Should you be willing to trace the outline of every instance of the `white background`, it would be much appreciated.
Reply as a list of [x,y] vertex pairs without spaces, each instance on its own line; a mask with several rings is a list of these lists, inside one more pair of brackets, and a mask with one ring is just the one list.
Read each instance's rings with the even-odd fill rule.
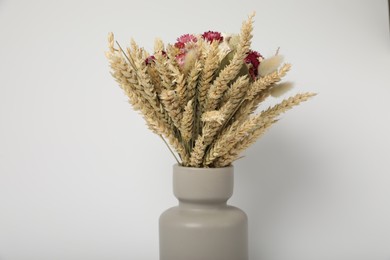
[[243,20],[253,11],[257,11],[252,48],[266,56],[272,54],[278,46],[294,68],[286,78],[295,82],[296,86],[290,94],[306,91],[319,92],[317,97],[282,116],[282,120],[245,153],[246,157],[235,163],[235,193],[230,202],[246,211],[250,222],[250,260],[390,260],[390,121],[390,46],[387,1],[372,0],[316,1],[255,0],[225,1],[195,0],[191,1],[22,1],[0,0],[0,260],[120,260],[124,259],[147,260],[158,259],[158,218],[161,212],[176,203],[171,191],[171,170],[174,160],[160,139],[148,131],[140,115],[130,108],[123,93],[111,77],[105,57],[107,32],[113,31],[122,45],[127,45],[131,37],[151,51],[154,38],[159,36],[166,42],[174,42],[177,36],[186,33],[201,33],[208,30],[238,33]]

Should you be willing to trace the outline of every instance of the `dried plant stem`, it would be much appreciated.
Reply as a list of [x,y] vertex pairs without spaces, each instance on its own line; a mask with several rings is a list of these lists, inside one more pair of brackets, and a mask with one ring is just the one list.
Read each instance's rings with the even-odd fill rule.
[[179,165],[181,164],[176,156],[172,150],[169,145],[166,141],[162,135],[159,135],[160,137],[166,145],[170,152],[172,154],[176,161]]

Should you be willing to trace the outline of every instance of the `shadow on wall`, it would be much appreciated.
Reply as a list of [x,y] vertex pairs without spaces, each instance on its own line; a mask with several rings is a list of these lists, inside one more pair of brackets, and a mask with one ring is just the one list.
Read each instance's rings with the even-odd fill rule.
[[283,137],[283,133],[279,131],[279,133],[271,138],[266,136],[255,144],[246,152],[247,156],[234,163],[236,170],[235,193],[240,201],[238,206],[242,208],[248,214],[249,220],[249,242],[251,247],[251,251],[257,254],[250,256],[256,259],[262,259],[267,255],[257,255],[260,252],[266,252],[272,241],[273,234],[277,234],[280,227],[278,221],[282,218],[287,218],[282,214],[291,210],[291,202],[299,201],[301,197],[312,193],[323,185],[319,174],[315,174],[324,162],[317,162],[313,159],[319,157],[316,152],[314,146],[302,147],[300,140],[291,140]]

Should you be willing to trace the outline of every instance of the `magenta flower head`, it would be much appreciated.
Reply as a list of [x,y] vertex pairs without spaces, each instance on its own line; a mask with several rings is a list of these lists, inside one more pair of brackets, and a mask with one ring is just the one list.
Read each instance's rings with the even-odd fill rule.
[[259,53],[255,51],[251,50],[247,53],[247,57],[244,59],[245,63],[249,65],[249,73],[253,80],[255,80],[258,75],[258,68],[260,64],[260,59],[263,59],[263,56]]
[[148,65],[152,63],[153,61],[154,63],[155,57],[156,56],[152,55],[148,57],[145,59],[145,64]]
[[[153,63],[155,60],[156,59],[154,55],[151,55],[145,59],[145,65],[149,65]],[[161,54],[164,56],[166,56],[166,52],[165,51],[161,51]]]
[[211,43],[215,40],[221,42],[223,41],[223,38],[220,32],[208,31],[209,32],[205,32],[202,34],[202,38],[206,40]]
[[186,53],[184,52],[183,52],[179,53],[179,54],[175,56],[176,60],[180,66],[183,66],[185,61]]
[[193,42],[197,42],[197,37],[191,34],[185,34],[177,38],[177,42],[175,43],[175,47],[180,48],[178,49],[182,49],[184,48],[186,43]]

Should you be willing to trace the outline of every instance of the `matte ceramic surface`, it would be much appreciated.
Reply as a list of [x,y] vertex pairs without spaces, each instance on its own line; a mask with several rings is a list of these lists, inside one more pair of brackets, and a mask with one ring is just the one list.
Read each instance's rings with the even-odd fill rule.
[[235,207],[227,205],[227,200],[232,196],[234,179],[233,171],[233,167],[217,168],[193,168],[174,165],[173,170],[173,188],[174,194],[179,201],[179,205],[171,208],[166,211],[160,216],[159,225],[160,247],[160,260],[248,260],[248,245],[247,216],[243,211]]

